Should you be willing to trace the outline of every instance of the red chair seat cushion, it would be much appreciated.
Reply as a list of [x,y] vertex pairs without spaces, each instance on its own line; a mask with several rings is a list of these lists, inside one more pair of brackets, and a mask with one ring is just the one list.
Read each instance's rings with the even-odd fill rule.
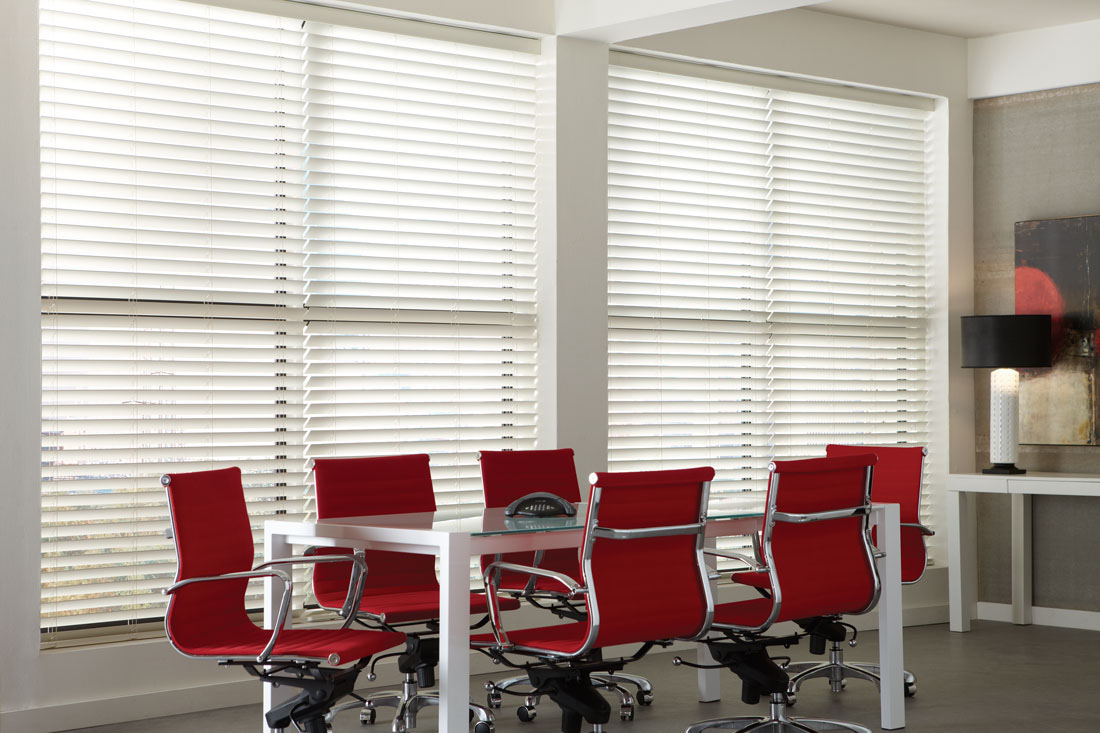
[[[385,616],[386,621],[396,623],[422,621],[439,618],[440,614],[440,599],[438,586],[429,589],[397,590],[391,593],[377,593],[365,594],[360,605],[361,612]],[[322,607],[332,610],[339,610],[347,598],[345,593],[326,593],[322,592],[317,594],[317,600]],[[482,615],[488,613],[488,600],[484,594],[470,593],[470,615]],[[513,610],[520,607],[519,601],[512,598],[500,597],[500,610]]]
[[[517,630],[507,630],[508,639],[513,643],[522,646],[562,653],[574,653],[580,649],[588,633],[588,622],[574,622],[559,625]],[[495,636],[491,633],[473,635],[470,642],[474,646],[485,646],[495,644]]]
[[753,627],[762,625],[767,619],[771,612],[773,605],[771,599],[761,597],[747,600],[716,605],[713,623],[717,625],[727,625]]
[[[588,622],[583,621],[551,626],[506,631],[508,639],[516,645],[554,652],[573,654],[580,650],[588,634]],[[643,624],[640,628],[631,628],[631,624],[600,625],[597,648],[628,644],[637,644],[659,640],[652,637],[647,624]],[[484,646],[496,644],[492,633],[473,635],[470,642],[474,646]],[[675,635],[677,631],[670,628],[670,634]]]
[[753,571],[745,571],[731,574],[731,579],[740,584],[747,585],[752,587],[770,590],[771,586],[769,576],[767,572]]
[[[334,653],[338,655],[340,664],[350,663],[405,643],[405,635],[397,632],[327,629],[284,629],[271,655],[278,657],[310,658],[325,659]],[[183,653],[196,656],[223,658],[257,657],[270,640],[270,631],[249,623],[230,628],[208,628],[201,643],[182,643],[175,637],[176,645]]]

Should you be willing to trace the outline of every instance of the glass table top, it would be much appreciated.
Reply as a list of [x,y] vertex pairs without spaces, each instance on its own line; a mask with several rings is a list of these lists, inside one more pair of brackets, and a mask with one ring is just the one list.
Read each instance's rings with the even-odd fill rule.
[[[587,511],[587,503],[576,504],[577,510],[576,516],[532,517],[516,516],[507,518],[504,507],[488,508],[477,505],[445,506],[431,512],[336,518],[318,520],[318,524],[379,527],[402,529],[418,529],[447,532],[469,532],[471,536],[482,536],[572,530],[584,528]],[[763,512],[746,502],[720,498],[712,501],[708,507],[708,520],[718,520],[760,517]]]

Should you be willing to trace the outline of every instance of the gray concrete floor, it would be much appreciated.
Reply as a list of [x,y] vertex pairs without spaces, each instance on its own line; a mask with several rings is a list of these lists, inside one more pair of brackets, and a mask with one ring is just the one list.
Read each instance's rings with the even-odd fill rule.
[[[977,622],[969,634],[952,633],[943,625],[906,628],[906,667],[918,678],[918,695],[906,701],[907,731],[957,731],[961,733],[1100,733],[1100,633],[1037,626],[1021,627],[991,622]],[[628,670],[652,679],[656,700],[650,708],[639,708],[634,722],[622,723],[614,716],[607,733],[672,733],[697,720],[724,716],[764,714],[767,705],[745,706],[739,701],[739,683],[730,672],[723,675],[723,701],[712,703],[696,702],[695,670],[671,665],[672,653],[653,653]],[[84,729],[73,733],[255,733],[261,713],[258,704]],[[878,694],[872,684],[853,679],[843,693],[834,695],[822,679],[808,682],[799,693],[795,714],[852,721],[879,731]],[[560,720],[556,706],[544,698],[535,721],[523,724],[515,718],[513,698],[506,698],[497,720],[497,733],[558,733]],[[361,731],[388,733],[388,725],[381,720],[372,728],[362,728],[354,711],[344,712],[335,723],[335,733]],[[878,657],[874,632],[861,633],[858,647],[847,651],[848,659],[872,661]],[[430,733],[437,729],[434,710],[422,714],[418,730]],[[492,676],[480,676],[471,683],[475,701],[484,701],[483,682]],[[795,660],[809,657],[805,643],[790,650]]]

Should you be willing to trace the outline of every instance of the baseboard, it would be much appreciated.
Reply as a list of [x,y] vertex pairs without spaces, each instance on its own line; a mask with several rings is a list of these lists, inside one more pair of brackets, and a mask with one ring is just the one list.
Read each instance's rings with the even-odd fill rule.
[[[1100,612],[1034,606],[1032,610],[1032,624],[1037,625],[1087,630],[1100,631]],[[978,619],[1005,622],[1012,623],[1012,608],[1010,604],[985,602],[977,602],[976,616]]]

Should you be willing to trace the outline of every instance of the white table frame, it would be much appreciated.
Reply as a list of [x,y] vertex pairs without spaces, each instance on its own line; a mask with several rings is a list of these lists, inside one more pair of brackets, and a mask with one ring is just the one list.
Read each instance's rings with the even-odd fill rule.
[[950,474],[947,478],[949,605],[950,630],[958,632],[969,632],[976,607],[977,571],[976,554],[976,524],[974,514],[974,494],[983,493],[1009,495],[1011,503],[1011,603],[1013,624],[1028,625],[1032,623],[1032,497],[1045,495],[1068,496],[1100,496],[1100,476],[1085,474],[1066,474],[1037,472],[1017,475],[993,474]]
[[[336,519],[321,523],[269,520],[265,524],[265,560],[292,555],[292,545],[340,546],[436,555],[440,558],[440,596],[439,733],[468,733],[470,658],[469,566],[472,557],[488,554],[579,546],[584,527],[557,531],[471,536],[471,532],[451,532],[426,529],[340,525]],[[871,521],[878,526],[879,547],[887,554],[877,562],[883,586],[878,607],[881,679],[881,728],[890,730],[904,727],[904,702],[899,510],[896,504],[874,504]],[[751,534],[759,529],[760,516],[708,521],[707,538]],[[264,581],[264,627],[271,628],[282,588],[273,578]],[[699,670],[700,701],[720,699],[720,670]],[[263,710],[267,710],[290,693],[263,684]],[[700,659],[710,660],[705,647],[700,645]],[[261,728],[264,733],[276,733],[262,721]]]

